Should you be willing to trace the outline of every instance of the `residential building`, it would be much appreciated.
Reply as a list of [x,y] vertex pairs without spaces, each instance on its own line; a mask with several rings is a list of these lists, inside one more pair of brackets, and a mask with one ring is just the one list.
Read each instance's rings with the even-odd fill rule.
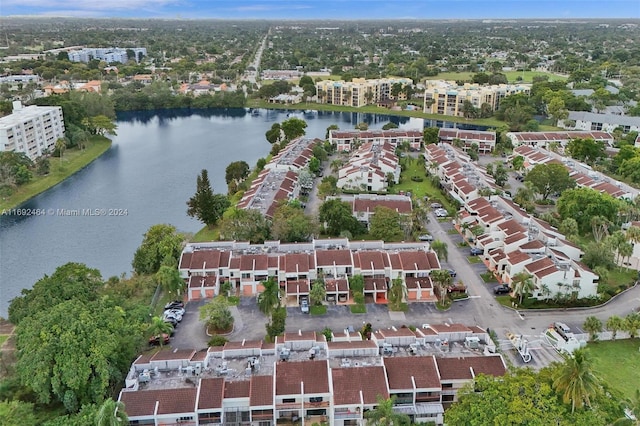
[[407,299],[414,301],[435,301],[431,282],[428,277],[430,272],[441,268],[438,258],[425,242],[407,243],[385,243],[381,241],[367,241],[357,242],[338,238],[327,240],[314,240],[308,243],[285,244],[274,241],[259,245],[242,242],[217,242],[188,244],[182,253],[178,267],[181,276],[188,285],[187,297],[190,301],[213,297],[219,294],[221,284],[228,281],[238,293],[249,296],[259,294],[263,289],[262,282],[271,277],[275,278],[286,295],[288,302],[298,303],[303,296],[308,296],[312,284],[320,275],[324,278],[327,289],[327,300],[345,302],[349,296],[349,279],[354,275],[362,275],[365,279],[365,296],[370,296],[373,301],[385,303],[390,281],[400,278],[409,292]]
[[348,163],[339,170],[338,175],[337,187],[348,189],[366,191],[381,191],[386,190],[388,183],[388,176],[392,177],[394,182],[398,182],[401,170],[398,159],[394,152],[394,148],[387,142],[380,144],[368,143],[364,144],[352,153]]
[[468,83],[461,85],[451,81],[435,80],[429,80],[425,83],[424,104],[424,113],[457,116],[464,116],[464,105],[466,100],[475,108],[479,109],[484,105],[488,106],[492,111],[496,111],[500,105],[500,101],[505,97],[514,94],[529,94],[532,86],[523,84],[505,84],[485,86],[476,84]]
[[352,335],[348,332],[334,334],[329,343],[323,335],[313,332],[285,333],[270,344],[259,341],[228,342],[222,347],[212,347],[202,351],[166,349],[141,355],[132,364],[118,399],[123,404],[131,425],[179,425],[240,424],[262,426],[301,421],[305,424],[324,422],[335,426],[366,425],[366,412],[375,409],[380,398],[396,397],[393,411],[409,415],[412,423],[433,422],[439,426],[443,425],[444,408],[456,400],[458,391],[481,373],[498,377],[506,374],[506,366],[501,354],[482,356],[482,349],[493,346],[487,331],[477,326],[468,327],[461,324],[434,324],[412,331],[407,328],[391,328],[374,331],[371,340],[363,341],[358,333]]
[[[328,80],[321,81],[316,83],[317,99],[318,103],[358,107],[371,104],[378,104],[385,101],[394,99],[391,90],[394,84],[399,84],[403,87],[407,85],[413,85],[413,80],[406,78],[388,78],[374,79],[354,78],[351,82]],[[399,94],[397,99],[402,99],[403,94]]]
[[13,113],[0,119],[0,151],[19,152],[26,154],[33,161],[47,151],[52,152],[58,139],[64,137],[64,122],[62,108],[58,106],[23,106],[20,101],[13,101]]
[[[71,62],[82,62],[87,63],[92,60],[95,59],[109,63],[119,62],[120,63],[125,63],[130,59],[132,59],[139,63],[142,57],[147,55],[147,51],[146,48],[140,47],[133,47],[131,48],[83,48],[79,50],[72,50],[68,52],[68,57]],[[128,50],[134,52],[134,57],[129,59],[127,51]]]
[[466,152],[470,150],[473,144],[477,145],[479,154],[488,154],[494,151],[496,143],[496,133],[488,131],[471,131],[456,129],[449,129],[441,128],[439,131],[439,141],[448,143],[452,145],[457,141],[461,144],[461,148]]
[[391,144],[394,148],[408,142],[410,150],[415,151],[420,149],[424,138],[422,131],[417,129],[413,130],[389,129],[391,130],[369,130],[365,131],[353,130],[330,130],[329,135],[329,142],[335,145],[338,152],[348,152],[362,144],[368,143],[381,144],[387,143]]
[[353,216],[368,228],[371,218],[374,214],[375,208],[379,206],[389,208],[396,211],[401,214],[406,215],[411,215],[412,211],[412,202],[410,197],[405,195],[387,195],[365,194],[357,194],[353,195],[345,195],[334,197],[327,197],[327,199],[333,199],[335,198],[348,203],[351,207]]
[[624,134],[633,131],[640,132],[640,117],[625,116],[616,114],[604,114],[581,111],[569,111],[568,119],[558,120],[558,127],[574,130],[612,132],[617,128],[621,128]]
[[524,145],[528,145],[535,148],[542,148],[549,149],[551,143],[557,143],[563,147],[567,145],[570,140],[577,139],[591,139],[603,142],[609,146],[613,146],[614,140],[612,135],[603,131],[569,131],[561,132],[557,131],[555,132],[509,132],[505,135],[510,138],[514,146]]

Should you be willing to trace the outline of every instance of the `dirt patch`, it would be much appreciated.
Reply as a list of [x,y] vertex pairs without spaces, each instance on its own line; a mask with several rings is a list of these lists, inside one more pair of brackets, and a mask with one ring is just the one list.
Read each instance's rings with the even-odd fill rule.
[[13,333],[15,326],[7,321],[5,320],[0,320],[0,334],[2,334],[9,335]]

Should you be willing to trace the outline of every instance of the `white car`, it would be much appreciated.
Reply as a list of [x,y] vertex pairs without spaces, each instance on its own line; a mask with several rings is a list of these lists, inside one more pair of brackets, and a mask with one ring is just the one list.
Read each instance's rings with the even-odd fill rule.
[[447,210],[443,209],[439,209],[435,210],[435,215],[440,218],[448,217],[449,216]]

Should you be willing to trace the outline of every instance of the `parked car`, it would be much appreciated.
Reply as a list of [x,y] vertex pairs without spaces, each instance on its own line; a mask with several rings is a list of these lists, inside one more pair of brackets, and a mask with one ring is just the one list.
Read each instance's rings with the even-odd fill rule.
[[447,271],[451,277],[455,277],[457,276],[457,272],[455,270],[449,269]]
[[428,234],[423,234],[425,235],[421,235],[417,238],[421,241],[433,241],[433,236],[432,236]]
[[511,292],[511,290],[509,286],[504,284],[494,287],[493,290],[494,294],[499,295],[503,294],[507,294]]
[[171,324],[175,329],[178,325],[178,320],[174,318],[163,318],[163,321],[168,323]]
[[174,319],[178,322],[181,322],[182,320],[182,315],[168,311],[166,311],[163,315],[163,319]]
[[172,309],[167,309],[163,312],[168,313],[173,313],[177,315],[183,316],[185,312],[185,309],[183,308],[170,308]]
[[163,344],[169,344],[170,340],[170,338],[169,334],[163,332],[162,336],[158,335],[152,336],[149,339],[149,344],[153,346],[160,345],[161,339]]
[[431,208],[435,210],[437,209],[441,209],[443,207],[442,204],[438,203],[432,203],[430,206]]
[[300,304],[301,312],[304,313],[309,313],[309,304],[307,299],[301,299]]
[[484,253],[484,250],[476,247],[474,247],[470,249],[470,255],[472,256],[476,256],[480,255]]
[[447,217],[449,216],[447,211],[444,209],[440,208],[441,209],[437,209],[435,212],[436,217],[442,218]]
[[466,293],[467,290],[465,285],[461,283],[457,283],[452,285],[451,285],[447,288],[447,292],[450,293]]
[[165,310],[169,309],[178,308],[184,308],[184,303],[181,301],[175,300],[177,301],[172,301],[166,304],[164,308]]

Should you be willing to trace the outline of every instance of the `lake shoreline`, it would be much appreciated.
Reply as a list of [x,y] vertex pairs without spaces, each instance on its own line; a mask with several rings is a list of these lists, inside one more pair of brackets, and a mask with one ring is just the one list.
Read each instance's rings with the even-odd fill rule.
[[[60,184],[70,177],[81,171],[103,155],[111,148],[112,142],[109,138],[98,136],[94,136],[95,140],[89,143],[95,145],[89,147],[73,160],[79,160],[74,164],[72,169],[64,171],[60,176],[52,176],[52,174],[45,176],[39,177],[20,188],[13,194],[5,199],[0,200],[0,211],[7,210],[19,209],[35,197]],[[50,181],[40,187],[35,186],[50,178]],[[54,162],[58,161],[58,157],[50,157],[50,162]]]

